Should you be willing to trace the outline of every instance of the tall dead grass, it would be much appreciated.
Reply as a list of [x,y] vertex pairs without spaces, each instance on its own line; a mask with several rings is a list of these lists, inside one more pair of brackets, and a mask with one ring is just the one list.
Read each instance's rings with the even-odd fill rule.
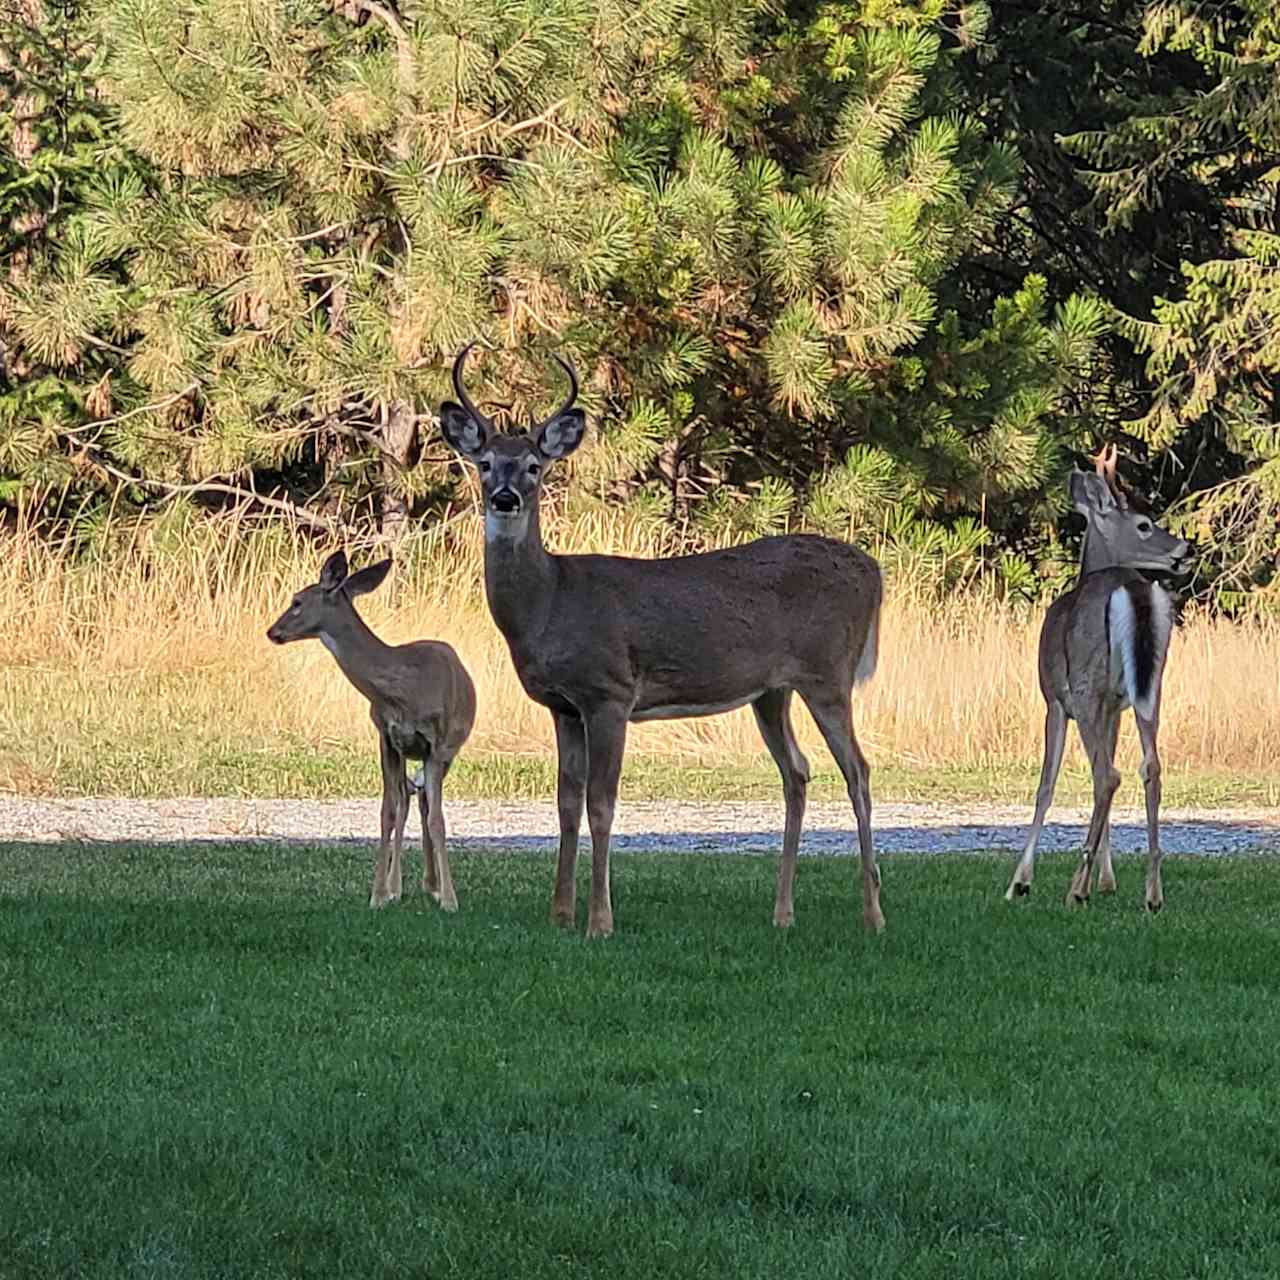
[[[320,644],[301,643],[279,650],[265,641],[265,629],[297,588],[314,580],[322,552],[303,533],[280,526],[250,536],[230,525],[170,544],[142,529],[107,554],[84,560],[21,529],[0,543],[0,788],[30,792],[53,789],[69,755],[91,755],[107,743],[180,743],[193,757],[222,744],[267,753],[282,744],[372,746],[366,708]],[[864,750],[877,766],[982,768],[1039,763],[1043,709],[1036,682],[1035,646],[1041,611],[1017,611],[967,593],[941,604],[904,582],[890,582],[883,619],[880,669],[874,682],[856,695],[855,717]],[[548,715],[525,696],[483,602],[481,522],[469,513],[422,532],[402,553],[389,586],[362,602],[363,615],[387,641],[440,637],[455,645],[478,686],[479,712],[470,755],[550,755],[554,750]],[[1179,629],[1165,687],[1162,752],[1169,764],[1190,770],[1272,772],[1280,755],[1280,629],[1270,620],[1234,623],[1195,614]],[[762,749],[749,711],[732,715],[634,726],[628,750],[687,764],[760,760]],[[548,528],[548,542],[561,552],[590,549],[652,557],[678,548],[622,517],[599,514]],[[825,762],[825,747],[802,709],[797,726],[803,749]],[[1123,763],[1136,761],[1135,734],[1122,734]],[[366,561],[380,552],[352,548],[353,560]]]

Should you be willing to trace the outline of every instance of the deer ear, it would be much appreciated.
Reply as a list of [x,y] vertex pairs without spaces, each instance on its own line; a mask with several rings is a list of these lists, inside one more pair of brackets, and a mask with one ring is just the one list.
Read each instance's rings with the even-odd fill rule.
[[569,456],[580,444],[586,431],[586,416],[581,408],[570,408],[555,415],[540,427],[536,433],[535,444],[540,453],[548,459],[556,460]]
[[1116,508],[1115,499],[1107,483],[1095,473],[1072,470],[1069,481],[1069,491],[1072,502],[1076,510],[1087,517],[1093,514],[1103,514]]
[[461,406],[451,401],[446,401],[441,406],[439,413],[442,436],[456,452],[473,461],[487,444],[490,432],[488,428]]
[[364,568],[348,577],[343,584],[344,591],[350,598],[373,591],[383,582],[392,566],[392,558]]
[[348,574],[348,562],[345,553],[340,550],[331,554],[323,563],[320,573],[319,584],[324,590],[331,591],[342,585]]

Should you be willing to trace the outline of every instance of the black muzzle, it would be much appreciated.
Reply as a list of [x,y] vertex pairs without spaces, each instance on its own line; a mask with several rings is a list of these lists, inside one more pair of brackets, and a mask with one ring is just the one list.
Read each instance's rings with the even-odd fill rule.
[[490,504],[493,510],[502,514],[513,514],[519,511],[521,506],[521,500],[519,496],[513,489],[505,487],[494,492],[490,499]]

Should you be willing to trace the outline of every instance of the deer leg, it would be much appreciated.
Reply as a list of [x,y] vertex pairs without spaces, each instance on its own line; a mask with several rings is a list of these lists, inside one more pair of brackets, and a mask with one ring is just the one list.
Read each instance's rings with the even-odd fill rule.
[[421,799],[424,809],[424,843],[431,851],[433,863],[438,873],[438,901],[442,911],[457,912],[458,905],[449,865],[446,844],[446,829],[442,798],[442,784],[447,765],[440,765],[434,756],[426,762],[423,790]]
[[584,718],[587,760],[587,818],[592,840],[592,880],[587,929],[587,937],[609,937],[613,930],[610,888],[609,843],[625,746],[627,721],[625,709],[609,706],[594,711]]
[[766,692],[751,705],[762,737],[781,774],[785,801],[785,826],[781,859],[778,865],[773,923],[779,927],[790,926],[794,920],[793,888],[797,853],[806,800],[806,789],[810,775],[808,763],[796,744],[790,720],[791,691],[774,689]]
[[370,899],[370,906],[377,909],[401,897],[400,849],[408,807],[408,799],[404,757],[391,745],[384,734],[379,735],[383,786],[381,812],[381,840]]
[[[1108,810],[1108,821],[1104,822],[1097,844],[1097,853],[1096,860],[1097,868],[1096,891],[1100,894],[1116,892],[1116,882],[1112,860],[1109,815]],[[1114,761],[1120,725],[1120,718],[1117,714],[1109,723],[1108,761]]]
[[422,886],[423,892],[438,902],[440,898],[439,869],[430,834],[431,804],[427,788],[427,766],[425,762],[414,779],[413,788],[416,792],[420,818],[423,859],[423,875]]
[[1112,722],[1118,718],[1118,711],[1104,708],[1099,714],[1086,716],[1077,721],[1090,763],[1093,782],[1094,805],[1080,863],[1069,887],[1065,905],[1070,906],[1088,904],[1094,860],[1100,842],[1106,830],[1113,798],[1121,778],[1113,765],[1113,750],[1117,735]]
[[565,928],[573,928],[576,920],[576,869],[579,835],[586,791],[587,763],[587,746],[583,720],[576,714],[553,712],[558,752],[557,799],[560,833],[556,875],[550,912],[552,923]]
[[1040,780],[1036,795],[1034,816],[1023,853],[1005,895],[1007,900],[1012,901],[1031,892],[1039,840],[1044,820],[1051,805],[1062,761],[1067,725],[1066,711],[1054,698],[1049,701],[1046,713],[1044,732],[1045,745]]
[[802,689],[801,693],[845,779],[857,823],[860,851],[865,927],[877,931],[883,930],[885,923],[879,902],[880,876],[873,848],[871,827],[870,768],[854,737],[849,689],[841,695],[824,689],[806,691]]
[[1159,846],[1158,818],[1162,791],[1161,776],[1161,764],[1157,748],[1158,708],[1149,721],[1135,712],[1143,754],[1139,772],[1144,785],[1148,839],[1148,869],[1145,888],[1145,904],[1148,911],[1154,914],[1162,909],[1164,902],[1160,869],[1163,856]]

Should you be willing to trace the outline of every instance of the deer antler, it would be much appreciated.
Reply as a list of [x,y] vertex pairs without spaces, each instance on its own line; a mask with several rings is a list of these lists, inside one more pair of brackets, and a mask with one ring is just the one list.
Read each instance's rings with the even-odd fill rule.
[[565,372],[570,382],[570,389],[568,397],[557,410],[535,426],[535,431],[548,423],[572,407],[578,395],[579,385],[575,369],[571,362],[563,358],[559,354],[553,353],[553,358]]
[[1106,483],[1118,506],[1122,508],[1127,507],[1127,499],[1120,485],[1116,472],[1118,453],[1117,446],[1113,443],[1108,446],[1104,444],[1097,455],[1092,457],[1097,474]]
[[478,339],[474,339],[462,348],[455,360],[452,371],[452,381],[455,392],[463,408],[474,418],[492,431],[494,427],[493,421],[481,413],[465,391],[462,379],[462,374],[466,359],[472,349],[477,343]]

